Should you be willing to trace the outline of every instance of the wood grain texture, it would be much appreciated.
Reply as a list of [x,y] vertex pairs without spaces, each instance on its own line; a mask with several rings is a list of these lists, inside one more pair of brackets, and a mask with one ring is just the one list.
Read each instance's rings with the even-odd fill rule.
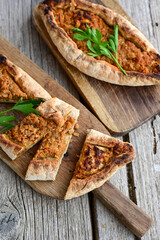
[[[160,188],[158,183],[160,182],[160,164],[159,160],[160,146],[159,136],[160,130],[160,119],[159,115],[158,115],[146,124],[137,129],[129,134],[130,136],[130,140],[133,144],[137,153],[136,161],[132,162],[133,170],[133,174],[136,193],[136,199],[138,206],[141,206],[146,212],[152,216],[155,222],[153,226],[144,237],[141,238],[144,240],[152,239],[155,240],[160,239],[160,196]],[[136,25],[140,28],[155,47],[160,52],[160,33],[159,35],[160,27],[160,17],[158,8],[159,4],[160,4],[158,0],[152,1],[140,1],[137,6],[136,1],[132,1],[120,0],[120,2],[124,8],[128,9],[129,15],[133,18]],[[139,10],[142,14],[137,14]]]
[[[160,175],[159,153],[160,143],[159,138],[160,128],[159,130],[160,122],[160,117],[158,116],[152,120],[137,129],[129,133],[130,141],[134,147],[136,151],[136,159],[132,162],[133,172],[133,176],[134,184],[128,186],[135,191],[136,199],[137,204],[146,212],[151,215],[154,220],[154,224],[152,227],[141,239],[145,240],[149,240],[151,239],[156,240],[160,240],[160,231],[159,233],[160,225],[159,219],[160,213],[160,202],[159,195],[160,191],[159,187]],[[159,11],[157,7],[160,1],[135,1],[119,0],[120,3],[125,10],[139,28],[154,45],[158,51],[160,48],[159,44],[160,40],[160,36],[159,34],[160,28],[160,20]],[[108,217],[106,217],[107,211],[101,203],[97,201],[96,203],[98,228],[97,229],[98,235],[98,239],[103,240],[105,235],[107,239],[111,239],[115,228],[115,221],[109,225]],[[123,171],[125,172],[119,173],[109,180],[123,192],[127,196],[128,192],[127,186],[125,192],[125,183],[122,178],[127,172]],[[115,235],[115,239],[134,239],[134,236],[127,236],[127,232],[123,231],[123,237],[118,236],[119,233],[122,234],[119,230]],[[113,228],[112,232],[111,232],[107,230]]]
[[[78,101],[68,92],[36,65],[32,62],[2,37],[0,35],[0,52],[6,55],[10,60],[16,64],[26,72],[38,82],[43,87],[49,92],[52,97],[55,96],[65,101],[80,110],[80,115],[78,119],[79,128],[78,133],[79,133],[79,137],[72,136],[72,141],[68,149],[68,156],[64,158],[61,165],[59,170],[55,181],[26,181],[31,186],[37,191],[48,196],[53,197],[57,199],[63,199],[67,189],[75,168],[75,164],[77,160],[77,154],[80,154],[87,132],[87,129],[91,129],[93,128],[102,132],[109,134],[102,123],[92,114]],[[16,161],[11,161],[9,157],[0,149],[0,156],[3,161],[8,165],[23,179],[24,179],[27,168],[29,163],[33,157],[36,151],[37,146],[35,146],[15,160]],[[4,103],[3,105],[1,102],[1,109],[6,109],[8,104]],[[16,116],[19,121],[19,115],[17,112]]]
[[[133,235],[109,212],[99,200],[96,200],[96,211],[90,206],[87,195],[71,201],[64,202],[51,199],[35,192],[6,165],[0,160],[0,179],[1,183],[0,194],[0,220],[0,240],[16,239],[35,240],[40,239],[44,240],[49,239],[72,240],[95,239],[92,235],[92,230],[97,233],[98,239],[103,240],[110,240],[135,239]],[[10,0],[0,0],[0,33],[42,68],[75,96],[79,99],[79,95],[65,73],[35,30],[32,24],[32,13],[33,7],[40,1],[36,0],[18,0],[14,1]],[[156,47],[160,41],[160,23],[158,7],[159,0],[152,1],[146,0],[139,1],[134,0],[130,1],[124,0],[119,0],[125,10],[143,32]],[[158,153],[154,159],[154,167],[156,170],[156,183],[150,178],[150,184],[146,183],[146,173],[136,180],[136,194],[138,205],[154,218],[156,224],[151,229],[142,239],[148,240],[150,239],[159,240],[159,218],[157,209],[159,209],[159,192],[158,188],[159,174],[159,158]],[[126,169],[124,168],[118,173],[112,177],[111,182],[117,187],[128,197],[128,188]],[[140,143],[139,150],[141,147],[142,143],[146,137],[150,125],[145,124],[139,131],[132,135],[131,141],[135,146]],[[146,164],[141,165],[142,169],[138,171],[143,172],[148,166],[147,162],[150,156],[154,156],[154,146],[145,142],[143,147],[147,154]],[[151,140],[155,143],[157,151],[159,148],[159,130],[160,120],[158,116],[153,123],[154,128],[151,127],[156,136]],[[14,214],[16,221],[9,221],[15,218],[7,218],[8,212]],[[156,186],[150,195],[152,183]],[[133,165],[134,175],[138,167]],[[97,225],[92,228],[92,223],[94,220]],[[145,197],[141,194],[141,190],[145,193]],[[94,212],[94,218],[89,214]],[[114,6],[119,10],[119,5]],[[148,29],[148,37],[145,31]],[[149,11],[149,1],[151,6]],[[147,139],[150,143],[150,138]]]
[[[57,97],[63,96],[63,100],[71,104],[80,110],[80,115],[78,120],[79,126],[79,137],[72,137],[72,141],[68,149],[68,156],[64,157],[57,175],[55,181],[26,181],[33,189],[42,194],[57,199],[63,199],[66,192],[74,171],[77,158],[77,154],[80,154],[88,128],[91,129],[93,128],[98,130],[107,134],[108,133],[104,126],[101,122],[97,119],[79,102],[59,85],[37,66],[27,58],[12,45],[0,36],[0,52],[5,55],[20,67],[24,70],[39,83],[53,96],[55,95],[55,88]],[[96,189],[94,192],[99,198],[122,222],[126,226],[132,231],[135,235],[140,236],[144,235],[146,231],[150,228],[152,224],[152,220],[135,205],[134,208],[131,201],[125,197],[122,193],[111,184],[107,181],[103,186],[103,188]],[[0,149],[0,156],[3,161],[10,167],[23,179],[24,179],[28,165],[31,160],[35,154],[37,146],[35,146],[15,160],[11,161],[9,157]],[[6,109],[6,104],[1,104],[1,110]],[[126,212],[126,206],[131,215]],[[17,118],[19,121],[19,115],[17,112]],[[117,209],[117,203],[119,203],[119,207]],[[118,202],[115,200],[116,198]]]
[[[91,217],[90,217],[88,196],[87,195],[72,201],[63,203],[59,201],[43,196],[33,190],[4,163],[0,160],[0,180],[1,184],[0,191],[0,217],[0,240],[23,240],[29,240],[53,240],[62,239],[71,240],[80,239],[84,240],[88,239],[91,240],[92,236]],[[20,50],[45,70],[50,75],[55,79],[75,96],[79,99],[79,95],[61,67],[59,65],[56,59],[52,55],[39,36],[33,27],[32,22],[32,13],[33,7],[39,2],[32,0],[14,1],[10,0],[6,1],[0,1],[0,33],[16,46]],[[13,214],[17,218],[14,225],[12,223],[11,219],[7,218],[8,212]]]
[[[103,82],[87,76],[79,72],[77,69],[66,62],[53,43],[50,37],[45,28],[43,23],[35,9],[34,14],[34,19],[35,25],[40,34],[58,60],[61,65],[64,69],[78,90],[81,94],[92,110],[111,132],[115,135],[123,135],[132,129],[140,125],[149,119],[160,111],[160,86],[138,87],[127,87],[110,84]],[[99,1],[97,0],[91,1],[102,4],[116,11],[122,15],[130,20],[130,19],[122,8],[121,8],[116,0],[112,1],[108,0]]]
[[[130,136],[131,141],[133,141],[137,152],[137,161],[133,162],[133,167],[134,181],[136,189],[136,196],[137,204],[145,209],[147,213],[149,213],[153,218],[155,223],[151,230],[141,239],[154,239],[152,240],[160,239],[160,233],[159,229],[160,223],[160,201],[159,196],[160,188],[158,183],[160,182],[160,174],[159,153],[159,149],[158,145],[159,141],[158,134],[160,132],[159,125],[160,120],[158,116],[157,119],[154,120],[141,127],[140,129],[136,129]],[[154,130],[155,129],[156,133],[154,136]],[[152,152],[147,149],[152,149]],[[137,135],[139,136],[137,139]]]

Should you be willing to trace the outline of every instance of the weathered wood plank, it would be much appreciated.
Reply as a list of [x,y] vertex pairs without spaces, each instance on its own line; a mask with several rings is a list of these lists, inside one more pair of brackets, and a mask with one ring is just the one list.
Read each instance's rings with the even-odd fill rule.
[[[0,162],[0,179],[1,183],[0,194],[0,224],[0,239],[4,240],[9,239],[92,239],[92,235],[89,210],[88,198],[87,196],[80,198],[74,202],[69,202],[65,203],[44,197],[34,192],[2,162]],[[62,70],[31,24],[31,10],[38,1],[24,0],[22,1],[0,0],[0,33],[4,36],[41,67],[53,77],[68,90],[78,98],[78,94]],[[147,169],[143,175],[141,174],[148,164],[143,165],[137,173],[139,166],[133,164],[135,177],[140,179],[134,180],[137,188],[137,204],[149,213],[151,213],[157,222],[158,217],[156,211],[158,195],[154,202],[154,192],[158,193],[157,187],[159,186],[155,185],[152,192],[152,185],[148,188],[150,177],[146,182],[142,181],[145,174],[149,174]],[[99,205],[97,210],[103,214],[98,218],[100,230],[99,238],[102,239],[118,239],[133,239],[133,236],[127,230],[125,231],[123,226],[119,228],[118,223],[113,225],[116,220],[104,207]],[[133,18],[135,23],[143,30],[143,25],[148,26],[146,19],[149,10],[144,7],[150,1],[141,1],[141,3],[134,0],[132,1],[120,0],[127,12]],[[146,138],[148,129],[148,125],[144,125],[146,129],[140,128],[135,132],[130,137],[135,146],[142,143],[146,137],[144,152],[147,151],[150,159],[154,155],[155,167],[152,171],[151,177],[156,173],[155,179],[158,183],[158,176],[156,172],[159,168],[159,162],[158,155],[160,145],[157,144],[157,154],[153,155],[153,150],[150,146],[150,137]],[[125,184],[120,177],[124,175],[127,179],[125,167],[119,174],[118,178],[115,174],[113,178],[114,184],[124,193],[128,196],[127,182]],[[158,0],[151,1],[150,8],[152,14],[153,24],[159,22],[158,5]],[[149,31],[150,40],[154,44],[159,41],[160,36],[158,33],[159,27],[155,26],[156,30],[152,31],[152,26]],[[159,143],[159,117],[152,123],[155,128],[155,135],[154,139]],[[156,224],[153,232],[152,228],[150,233],[143,238],[145,239],[158,239],[157,231],[158,227]],[[140,147],[136,147],[137,154],[143,154]],[[146,193],[144,198],[141,192],[142,190]],[[137,16],[140,11],[141,17]],[[140,180],[144,185],[139,184]],[[136,159],[136,163],[141,162]],[[146,204],[145,199],[149,199]],[[154,134],[150,135],[153,139]],[[53,71],[56,67],[57,71]],[[124,231],[121,236],[119,234]],[[107,215],[107,222],[105,218]],[[147,206],[150,205],[151,209]]]
[[[160,168],[158,158],[159,151],[160,149],[158,144],[159,142],[159,135],[158,135],[160,131],[159,126],[160,118],[156,116],[156,120],[152,124],[151,123],[146,124],[134,131],[129,134],[131,142],[135,146],[137,158],[133,162],[134,180],[136,188],[136,196],[138,205],[155,219],[155,224],[149,231],[142,239],[148,240],[149,239],[159,239],[160,234],[159,229],[160,224],[159,219],[160,211],[159,213],[160,205],[160,201],[158,195],[160,190],[158,184],[156,184],[160,181],[159,176]],[[160,23],[160,18],[158,12],[158,1],[152,1],[149,7],[149,1],[135,1],[119,0],[128,15],[132,18],[134,22],[150,40],[154,46],[158,48],[158,44],[160,36],[158,32],[159,28],[156,23]],[[108,215],[110,214],[98,200],[96,200],[96,209],[98,229],[97,230],[97,238],[100,239],[110,239],[134,239],[134,236],[129,233],[126,229],[124,230],[121,229],[120,223],[113,219],[115,217]],[[111,178],[111,182],[121,190],[125,194],[128,196],[128,186],[127,182],[126,169],[124,168]],[[155,142],[156,144],[156,155],[153,153],[155,150],[153,150]],[[151,126],[155,127],[154,128],[155,136],[153,136],[153,131]],[[143,152],[146,152],[150,155],[148,156]],[[115,231],[114,228],[119,229],[119,231]],[[150,174],[150,168],[152,169]],[[143,149],[142,146],[142,141],[143,143]]]
[[[45,197],[35,192],[26,184],[10,169],[0,160],[0,180],[1,184],[0,193],[0,239],[5,240],[16,239],[35,240],[40,239],[44,240],[49,239],[64,239],[68,240],[73,239],[92,239],[92,233],[89,209],[89,203],[87,195],[81,198],[66,203]],[[7,1],[3,0],[0,3],[0,33],[5,37],[25,54],[46,71],[50,75],[75,96],[79,97],[74,87],[64,72],[60,67],[56,59],[55,59],[37,33],[33,26],[31,17],[33,8],[39,1],[27,0],[13,2],[12,0]]]
[[[153,217],[154,221],[154,225],[142,239],[145,240],[151,239],[155,240],[160,239],[160,218],[159,220],[160,212],[160,200],[159,195],[160,189],[158,183],[160,181],[160,177],[159,170],[160,172],[159,155],[160,151],[159,136],[160,130],[159,126],[160,122],[160,117],[156,116],[154,120],[150,121],[141,127],[130,133],[130,140],[135,147],[137,157],[133,163],[133,171],[134,181],[136,189],[136,198],[137,204],[151,216]],[[128,12],[136,24],[148,39],[149,39],[156,49],[160,51],[160,44],[159,46],[160,38],[159,32],[160,28],[160,19],[159,12],[158,8],[159,2],[158,0],[153,1],[145,0],[139,2],[135,1],[120,0],[120,2],[124,8],[128,9]]]
[[142,239],[146,240],[151,239],[155,240],[160,238],[160,230],[159,232],[160,220],[159,218],[160,214],[160,202],[159,195],[160,189],[159,185],[160,179],[159,168],[160,170],[159,158],[160,150],[158,146],[159,142],[159,134],[160,130],[159,126],[160,122],[160,118],[158,116],[153,122],[149,122],[141,127],[130,134],[130,138],[134,145],[137,153],[136,161],[133,162],[133,169],[134,179],[136,190],[136,194],[137,204],[149,214],[154,220],[154,225]]

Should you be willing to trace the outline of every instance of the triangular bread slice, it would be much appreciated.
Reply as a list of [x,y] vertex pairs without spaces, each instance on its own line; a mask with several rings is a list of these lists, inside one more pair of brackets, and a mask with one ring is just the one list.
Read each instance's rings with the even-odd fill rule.
[[34,99],[40,99],[47,100],[51,98],[50,94],[44,89],[30,76],[20,68],[7,59],[6,57],[0,54],[0,102],[16,102],[21,98],[23,98],[23,100]]
[[71,199],[82,195],[87,193],[92,190],[99,187],[105,183],[115,172],[128,163],[132,161],[135,156],[134,149],[130,143],[123,142],[117,139],[104,134],[99,132],[92,129],[87,135],[80,157],[76,165],[75,171],[73,177],[70,182],[68,189],[65,196],[65,199]]
[[55,179],[63,157],[67,150],[73,133],[74,131],[74,127],[77,121],[78,115],[79,117],[79,112],[80,111],[73,107],[70,110],[70,112],[65,119],[65,121],[63,125],[59,128],[53,129],[53,131],[49,131],[45,136],[37,152],[34,157],[31,161],[28,167],[26,175],[25,180],[55,180]]
[[50,132],[45,136],[40,146],[40,147],[34,157],[31,161],[28,167],[25,179],[28,180],[54,180],[56,176],[63,157],[67,150],[73,133],[75,124],[78,116],[75,117],[77,118],[72,118],[72,114],[70,114],[67,118],[67,120],[61,129]]
[[[7,155],[13,160],[20,156],[21,154],[25,152],[43,138],[48,132],[52,131],[52,133],[55,129],[59,129],[64,123],[67,117],[70,113],[75,108],[61,100],[55,97],[56,98],[52,98],[45,102],[40,104],[37,109],[41,115],[37,115],[32,113],[22,120],[21,123],[10,130],[6,131],[4,134],[0,134],[0,146]],[[78,113],[80,112],[77,109]]]

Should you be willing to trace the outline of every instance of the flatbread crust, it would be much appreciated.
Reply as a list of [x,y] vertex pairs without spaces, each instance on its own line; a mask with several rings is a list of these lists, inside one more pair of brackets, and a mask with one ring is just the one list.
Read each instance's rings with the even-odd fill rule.
[[[3,64],[7,69],[7,70],[14,80],[14,83],[17,84],[21,91],[27,94],[27,99],[41,99],[45,101],[51,98],[50,94],[42,87],[30,76],[24,71],[20,68],[11,62],[8,58],[3,55],[0,54],[0,64]],[[0,102],[16,102],[15,100],[11,99],[10,100],[3,98],[3,100],[0,96]]]
[[[101,186],[118,170],[125,165],[132,161],[135,156],[135,153],[133,148],[131,144],[129,143],[123,142],[117,139],[104,134],[92,129],[88,132],[82,151],[79,161],[84,160],[81,157],[85,148],[86,143],[87,144],[92,144],[95,146],[97,146],[109,148],[116,148],[116,152],[117,151],[121,153],[113,158],[110,164],[103,168],[97,171],[97,173],[87,176],[84,178],[76,178],[76,176],[74,176],[71,180],[65,196],[65,200],[71,199],[82,195],[87,193],[92,190]],[[86,168],[88,167],[87,164],[86,163]],[[88,157],[90,156],[89,154]],[[75,171],[76,173],[76,168]]]
[[[30,136],[34,139],[35,137],[35,141],[28,142],[27,145],[18,142],[18,143],[8,137],[10,132],[16,131],[16,126],[12,129],[8,131],[7,130],[4,134],[0,134],[0,146],[7,155],[13,160],[14,160],[29,149],[44,137],[46,133],[47,126],[45,124],[45,119],[50,119],[52,123],[53,120],[53,127],[60,127],[64,123],[64,119],[66,115],[70,114],[71,108],[75,108],[61,100],[55,97],[56,98],[52,98],[45,102],[40,104],[37,109],[40,113],[40,117],[34,114],[31,114],[25,118],[22,122],[26,119],[31,118],[31,119],[28,125],[28,130],[26,130],[25,135],[26,139],[30,137]],[[32,123],[32,117],[34,120],[34,115],[37,123],[36,124],[37,128],[35,132],[33,128],[33,131],[32,136],[30,130],[30,126]],[[76,109],[71,115],[75,116],[75,114],[79,115],[79,110]],[[42,128],[37,124],[41,121]],[[21,136],[16,136],[17,140],[18,140]],[[37,133],[39,130],[38,137],[36,137]]]
[[[45,132],[44,130],[39,128],[40,127],[38,123],[37,126],[37,127],[33,129],[34,125],[33,123],[32,125],[32,120],[34,121],[36,118],[36,121],[42,121],[44,120],[40,117],[36,115],[31,113],[32,114],[28,115],[25,119],[24,118],[18,126],[20,129],[19,131],[17,128],[17,126],[16,126],[10,130],[6,131],[4,134],[0,134],[0,146],[5,153],[13,160],[14,160],[18,157],[23,153],[30,149],[33,146],[39,141],[41,140]],[[28,130],[26,129],[27,130],[23,129],[26,127],[27,128],[28,126]],[[16,136],[17,137],[9,137],[13,135],[13,136],[17,135]],[[37,135],[37,131],[39,132],[38,137]],[[31,137],[34,140],[30,140]],[[34,132],[31,133],[31,131],[34,131]],[[28,124],[25,123],[28,122]],[[35,140],[34,138],[35,136]],[[28,142],[27,140],[28,138]]]
[[[44,2],[39,4],[35,7],[34,12],[39,14],[53,42],[67,62],[74,66],[82,72],[90,76],[106,82],[120,85],[137,86],[160,84],[160,74],[144,74],[139,72],[131,71],[127,71],[128,76],[126,76],[116,67],[110,64],[105,61],[99,60],[87,55],[77,48],[76,44],[67,34],[63,29],[58,26],[55,20],[53,13],[48,5],[50,2],[54,2],[59,3],[55,0],[45,0]],[[77,8],[92,12],[100,16],[108,25],[113,26],[118,23],[120,33],[127,39],[135,43],[140,48],[150,53],[154,53],[160,58],[159,54],[141,32],[126,19],[120,15],[114,12],[110,9],[97,4],[91,3],[84,0],[73,0]],[[60,3],[65,1],[59,1]]]
[[[74,131],[74,127],[77,121],[79,114],[79,110],[68,104],[64,102],[59,99],[56,99],[56,104],[53,110],[53,102],[55,99],[51,102],[51,101],[47,103],[47,107],[45,103],[41,106],[40,105],[39,110],[43,116],[51,118],[53,113],[53,111],[57,111],[54,114],[54,119],[56,123],[59,122],[60,125],[62,130],[58,129],[58,128],[54,130],[56,131],[51,132],[50,136],[46,135],[43,140],[41,145],[37,151],[36,155],[35,156],[31,161],[28,167],[27,172],[25,178],[25,180],[40,180],[42,181],[55,180],[58,171],[62,160],[64,155],[67,151],[72,135]],[[45,146],[50,142],[54,149],[53,150],[52,154],[48,157],[44,155],[43,160],[41,157],[40,161],[38,158],[41,153],[39,150],[41,150],[41,148],[44,153]],[[55,152],[57,152],[57,148],[58,150],[58,157],[54,156]],[[58,141],[51,136],[58,136]],[[62,120],[59,116],[62,114],[64,120]],[[71,121],[69,125],[68,127],[68,121]],[[57,121],[58,117],[60,120],[58,121]],[[65,127],[67,128],[65,132]],[[62,131],[64,132],[62,135]]]

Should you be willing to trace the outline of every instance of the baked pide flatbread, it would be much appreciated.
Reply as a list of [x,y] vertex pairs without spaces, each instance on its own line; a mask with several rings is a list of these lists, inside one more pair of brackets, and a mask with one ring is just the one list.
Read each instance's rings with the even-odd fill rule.
[[79,159],[76,165],[75,171],[73,177],[70,182],[65,198],[66,200],[69,199],[80,196],[94,189],[99,187],[105,183],[115,172],[128,163],[131,162],[135,155],[134,149],[130,143],[123,142],[117,139],[101,133],[92,129],[93,130],[89,130]]
[[37,109],[41,115],[37,115],[32,113],[22,120],[21,123],[10,130],[6,131],[4,134],[0,134],[0,146],[7,155],[13,160],[20,156],[20,155],[26,151],[52,131],[53,135],[55,130],[60,131],[66,120],[72,112],[76,119],[78,118],[79,110],[57,98],[52,98],[47,101],[39,105]]
[[[148,41],[140,31],[122,16],[105,7],[82,0],[63,0],[59,1],[55,0],[46,0],[35,7],[35,12],[39,14],[52,40],[62,55],[69,63],[77,68],[82,72],[88,75],[103,81],[120,85],[137,86],[160,84],[160,55]],[[108,40],[109,35],[113,33],[113,27],[117,24],[119,29],[118,54],[118,60],[120,64],[127,73],[127,76],[117,68],[117,66],[112,60],[105,56],[99,56],[95,58],[88,55],[89,50],[87,46],[87,41],[85,40],[80,41],[73,38],[74,31],[73,33],[72,27],[80,28],[82,30],[86,30],[86,23],[90,28],[99,29],[103,34],[102,39],[103,41]]]
[[16,102],[21,98],[23,98],[23,100],[34,99],[40,99],[47,100],[51,98],[51,97],[48,92],[44,89],[32,78],[25,72],[20,68],[7,59],[6,57],[0,54],[0,102]]
[[79,115],[79,110],[73,107],[70,107],[70,111],[69,114],[65,115],[64,122],[59,127],[52,130],[47,133],[43,139],[41,144],[34,157],[29,164],[25,179],[26,180],[55,180],[57,173],[63,157],[67,150],[73,133],[74,131],[74,127],[77,121],[77,119]]

